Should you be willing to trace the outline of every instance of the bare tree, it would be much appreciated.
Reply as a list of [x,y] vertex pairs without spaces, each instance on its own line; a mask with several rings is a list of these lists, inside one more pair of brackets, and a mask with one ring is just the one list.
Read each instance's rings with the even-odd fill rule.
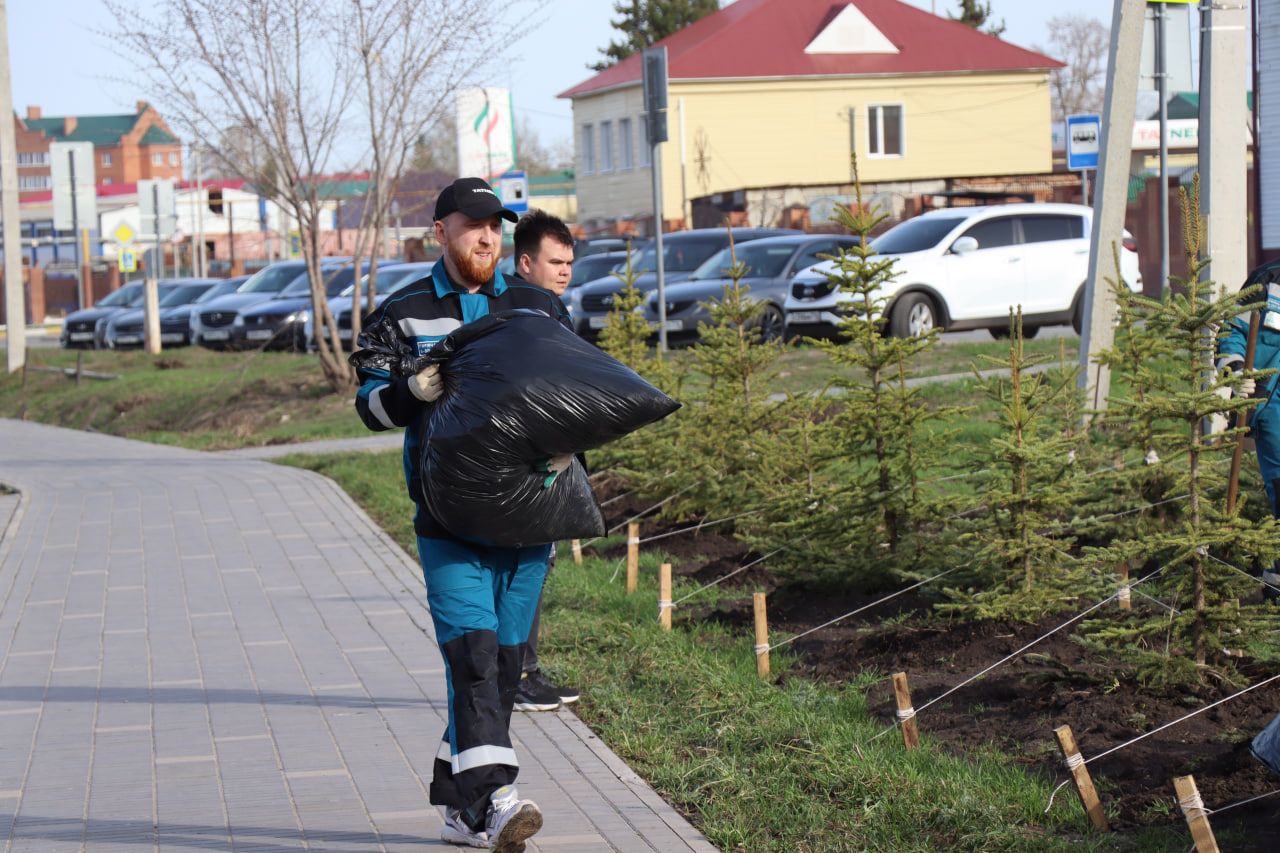
[[1105,91],[1105,77],[1109,51],[1109,30],[1101,21],[1081,14],[1068,14],[1053,17],[1048,21],[1049,49],[1036,48],[1066,63],[1066,67],[1051,71],[1052,103],[1054,121],[1062,121],[1068,115],[1101,112]]
[[[310,280],[316,347],[325,374],[335,389],[349,388],[355,376],[345,359],[320,272],[321,228],[330,213],[323,191],[324,178],[342,152],[363,151],[359,156],[342,158],[366,166],[370,189],[364,209],[358,256],[376,251],[371,241],[384,224],[395,184],[412,154],[413,142],[440,116],[464,78],[501,54],[496,49],[508,30],[491,24],[512,7],[493,0],[273,0],[167,0],[148,16],[117,0],[106,1],[119,27],[109,35],[149,82],[149,96],[190,141],[210,151],[228,172],[241,176],[282,207],[297,226]],[[353,309],[353,332],[358,330],[360,312]]]
[[[361,226],[354,257],[356,272],[353,306],[362,305],[360,265],[366,251],[371,259],[366,309],[373,311],[376,298],[377,261],[398,182],[414,162],[418,141],[441,124],[452,125],[454,97],[459,88],[482,72],[500,54],[510,34],[505,27],[477,26],[477,22],[496,20],[499,10],[528,12],[538,6],[537,0],[499,4],[493,0],[347,0],[349,19],[342,29],[347,35],[345,54],[359,58],[356,98],[365,127],[370,181],[362,209]],[[361,311],[352,310],[352,339],[359,335]]]

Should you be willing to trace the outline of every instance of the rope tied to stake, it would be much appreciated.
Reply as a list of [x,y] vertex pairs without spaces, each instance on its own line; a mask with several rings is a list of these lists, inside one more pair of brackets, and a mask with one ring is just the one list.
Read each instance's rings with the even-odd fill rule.
[[895,711],[895,717],[900,724],[908,721],[912,719],[916,716],[916,712],[913,706],[903,709],[899,709]]
[[1213,813],[1213,811],[1206,808],[1201,797],[1198,792],[1189,797],[1178,801],[1180,807],[1189,819],[1204,818]]
[[758,656],[768,653],[770,650],[769,644],[766,643],[762,644],[757,644],[754,646],[755,654]]

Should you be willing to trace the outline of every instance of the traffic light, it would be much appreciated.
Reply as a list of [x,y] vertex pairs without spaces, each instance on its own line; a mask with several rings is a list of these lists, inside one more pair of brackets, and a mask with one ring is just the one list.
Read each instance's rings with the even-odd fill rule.
[[218,215],[222,215],[224,210],[223,203],[223,192],[221,188],[212,188],[207,191],[208,199],[208,207],[211,212]]

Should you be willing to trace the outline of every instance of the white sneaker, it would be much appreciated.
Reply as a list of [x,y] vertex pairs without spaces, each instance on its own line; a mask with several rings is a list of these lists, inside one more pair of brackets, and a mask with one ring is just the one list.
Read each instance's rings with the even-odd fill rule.
[[516,787],[509,784],[498,789],[492,795],[485,828],[491,848],[496,853],[525,853],[525,841],[541,829],[543,821],[541,811],[533,801],[519,799]]
[[444,827],[441,833],[441,838],[444,842],[456,845],[487,849],[489,845],[489,836],[485,831],[472,831],[461,818],[459,810],[446,807],[444,811]]

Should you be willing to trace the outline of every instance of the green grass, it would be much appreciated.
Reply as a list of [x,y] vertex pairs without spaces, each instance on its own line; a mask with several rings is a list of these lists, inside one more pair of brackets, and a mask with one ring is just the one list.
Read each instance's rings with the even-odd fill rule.
[[[1084,814],[1069,790],[1061,792],[1050,815],[1042,814],[1053,784],[991,748],[959,756],[925,736],[921,749],[907,753],[894,733],[873,741],[886,725],[868,714],[863,689],[878,676],[868,675],[842,688],[814,682],[787,671],[792,663],[784,653],[773,655],[775,678],[767,683],[756,677],[749,630],[732,631],[714,622],[692,620],[677,608],[675,631],[664,634],[656,624],[656,568],[663,554],[644,554],[640,593],[628,597],[614,575],[615,562],[588,558],[580,568],[564,558],[555,569],[544,606],[542,659],[557,678],[582,688],[583,698],[574,709],[614,750],[724,851],[943,850],[1177,849],[1183,838],[1174,830],[1151,830],[1138,834],[1097,836],[1083,832]],[[332,477],[412,554],[411,504],[405,492],[398,453],[292,458],[285,460]]]
[[[196,347],[168,351],[157,357],[144,352],[28,350],[28,372],[0,377],[0,417],[16,418],[196,449],[213,450],[369,435],[354,413],[349,393],[333,394],[314,357],[279,353],[219,353]],[[838,377],[852,378],[813,347],[797,346],[783,352],[768,383],[769,392],[807,393],[820,390]],[[1007,342],[992,342],[943,344],[920,356],[910,367],[918,375],[965,374],[981,354],[998,356],[1007,351]],[[974,401],[976,389],[969,380],[927,386],[924,396],[935,405],[965,405]],[[80,383],[38,368],[75,368],[79,356],[84,370],[120,376],[111,380],[82,379]],[[1057,353],[1058,341],[1032,340],[1027,348]],[[978,418],[972,438],[989,435],[989,428]],[[689,362],[692,353],[685,349],[671,354],[672,359]],[[1067,358],[1073,358],[1075,340],[1068,341]],[[696,393],[698,380],[695,376],[686,391]]]
[[79,384],[58,373],[40,371],[37,367],[76,367],[77,353],[57,350],[29,350],[25,385],[21,372],[0,378],[0,417],[23,418],[50,424],[199,449],[223,449],[369,434],[354,412],[349,395],[333,395],[314,357],[277,353],[221,353],[198,348],[185,348],[154,357],[143,352],[83,352],[83,370],[119,375],[113,380],[82,379]]

